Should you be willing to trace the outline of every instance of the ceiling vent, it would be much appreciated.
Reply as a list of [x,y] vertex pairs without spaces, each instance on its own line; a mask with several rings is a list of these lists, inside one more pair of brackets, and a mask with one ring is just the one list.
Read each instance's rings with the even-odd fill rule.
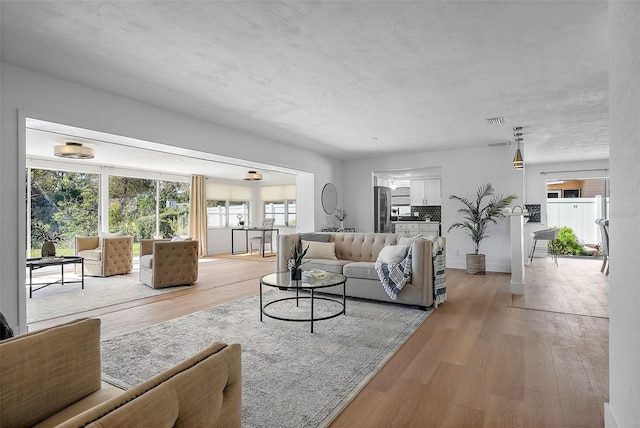
[[505,141],[501,142],[491,142],[486,144],[490,147],[494,147],[505,146],[511,145],[511,142],[509,141]]
[[58,157],[68,158],[75,159],[90,159],[94,158],[94,150],[89,147],[84,147],[82,144],[74,142],[66,142],[65,145],[59,145],[54,147],[54,155]]
[[504,117],[499,116],[501,117],[486,118],[487,124],[504,124],[505,122]]
[[258,181],[262,180],[262,174],[261,174],[256,171],[248,171],[247,173],[243,174],[243,180],[250,181]]

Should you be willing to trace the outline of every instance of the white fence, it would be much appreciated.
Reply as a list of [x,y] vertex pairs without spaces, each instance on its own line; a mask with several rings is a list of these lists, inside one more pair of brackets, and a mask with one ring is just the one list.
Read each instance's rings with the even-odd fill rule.
[[604,198],[598,196],[594,198],[569,198],[547,199],[547,224],[551,227],[568,227],[572,228],[579,241],[585,244],[596,244],[601,242],[598,226],[594,223],[596,219],[604,217]]

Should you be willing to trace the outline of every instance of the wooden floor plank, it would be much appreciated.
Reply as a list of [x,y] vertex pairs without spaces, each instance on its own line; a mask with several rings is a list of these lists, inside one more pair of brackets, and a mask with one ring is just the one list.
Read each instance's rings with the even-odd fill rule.
[[557,394],[551,394],[527,389],[525,393],[525,417],[524,424],[525,428],[553,428],[565,426],[562,412],[562,408]]
[[489,406],[485,414],[484,423],[484,427],[491,428],[513,428],[524,427],[525,407],[524,401],[509,399],[502,396],[494,395],[490,395],[489,400]]

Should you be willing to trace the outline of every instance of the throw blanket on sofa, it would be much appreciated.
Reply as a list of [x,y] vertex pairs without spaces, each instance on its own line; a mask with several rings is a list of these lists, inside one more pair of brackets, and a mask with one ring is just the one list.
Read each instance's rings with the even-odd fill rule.
[[433,244],[432,246],[433,250],[432,258],[433,262],[433,272],[434,278],[433,282],[434,286],[434,307],[437,308],[439,304],[443,303],[447,300],[446,285],[445,254],[442,237],[438,237],[432,240]]
[[381,281],[383,287],[388,296],[394,301],[397,299],[397,295],[402,289],[411,275],[412,254],[411,245],[406,256],[400,263],[390,263],[390,264],[378,262],[375,263],[375,268]]

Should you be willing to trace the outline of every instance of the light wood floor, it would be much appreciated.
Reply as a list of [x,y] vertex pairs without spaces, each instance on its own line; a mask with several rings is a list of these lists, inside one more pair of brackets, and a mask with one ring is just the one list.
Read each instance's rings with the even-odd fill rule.
[[[447,269],[448,300],[430,316],[332,424],[331,427],[546,427],[603,427],[603,403],[608,400],[608,318],[571,313],[571,307],[579,307],[573,312],[600,314],[602,302],[563,291],[568,278],[583,278],[572,283],[591,284],[606,296],[608,284],[597,263],[578,264],[561,259],[557,268],[547,259],[537,259],[527,269],[526,299],[513,297],[509,291],[509,275],[492,273],[482,276],[471,276],[460,270]],[[101,317],[103,338],[120,335],[156,323],[257,293],[259,276],[274,270],[274,264],[257,261],[220,258],[201,264],[198,284],[187,290],[31,325],[32,330],[84,316]],[[554,296],[546,301],[542,297],[548,292]]]

